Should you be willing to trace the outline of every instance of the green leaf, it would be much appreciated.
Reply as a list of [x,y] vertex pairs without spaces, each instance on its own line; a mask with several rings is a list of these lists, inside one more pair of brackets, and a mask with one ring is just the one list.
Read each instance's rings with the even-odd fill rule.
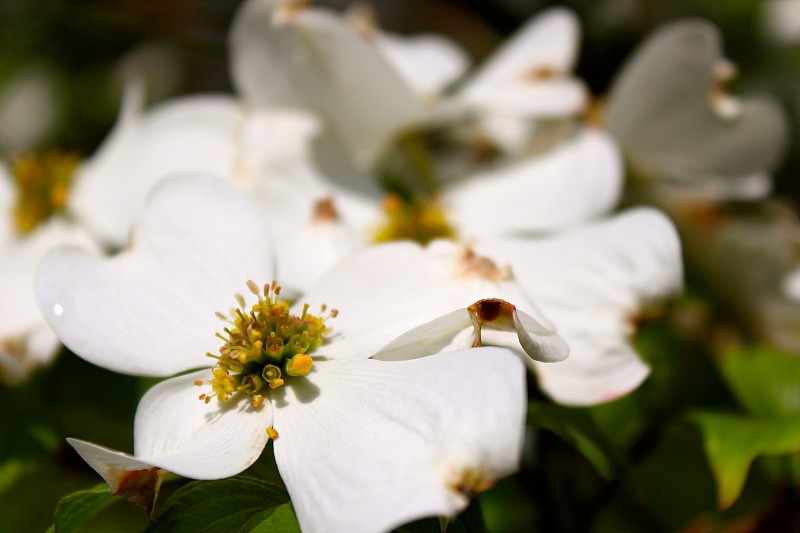
[[232,478],[210,481],[194,481],[178,489],[166,502],[160,515],[146,530],[149,533],[197,533],[205,531],[247,532],[252,530],[261,531],[289,532],[299,530],[290,507],[285,506],[289,501],[288,495],[281,487],[257,478],[241,475]]
[[90,489],[77,492],[66,496],[60,500],[56,508],[54,529],[55,533],[69,533],[82,531],[85,523],[117,500],[110,492],[107,484],[103,483]]
[[789,415],[800,412],[800,359],[795,356],[789,356],[765,345],[747,349],[738,348],[727,351],[720,359],[720,370],[739,401],[750,413],[760,416],[776,416]]
[[699,425],[703,436],[705,450],[717,484],[718,503],[722,509],[729,507],[738,497],[744,485],[752,461],[759,455],[773,455],[794,453],[800,450],[800,415],[771,419],[747,418],[728,414],[705,412],[696,412],[689,415],[690,419]]
[[291,503],[286,503],[279,506],[268,509],[258,514],[249,521],[245,526],[244,530],[250,533],[300,533],[300,527],[295,514]]
[[596,424],[586,409],[570,408],[543,403],[531,402],[528,409],[528,422],[537,427],[551,431],[580,451],[591,463],[599,474],[606,479],[611,479],[621,470],[623,463],[619,451]]

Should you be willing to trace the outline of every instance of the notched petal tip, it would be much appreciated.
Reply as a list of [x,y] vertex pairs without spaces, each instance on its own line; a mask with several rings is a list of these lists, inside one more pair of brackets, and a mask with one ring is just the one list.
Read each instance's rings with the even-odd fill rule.
[[150,519],[161,484],[167,471],[140,461],[129,455],[111,450],[94,444],[76,439],[67,438],[67,441],[75,450],[108,484],[112,495],[125,497],[130,503],[143,508]]
[[523,349],[533,360],[541,362],[557,362],[566,359],[569,354],[569,349],[566,343],[556,332],[545,327],[533,318],[517,309],[512,303],[496,298],[479,300],[467,308],[474,330],[472,347],[482,346],[481,332],[484,326],[504,331],[515,331]]

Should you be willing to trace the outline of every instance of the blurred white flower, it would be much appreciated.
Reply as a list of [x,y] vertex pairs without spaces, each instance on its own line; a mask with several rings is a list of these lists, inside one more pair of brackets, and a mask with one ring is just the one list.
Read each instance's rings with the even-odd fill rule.
[[366,15],[347,17],[323,8],[311,7],[302,2],[271,0],[250,0],[240,8],[231,31],[231,61],[234,83],[246,102],[259,106],[296,107],[312,111],[321,117],[334,143],[351,155],[357,168],[367,170],[400,131],[430,120],[475,112],[489,116],[533,118],[572,115],[580,111],[586,103],[586,91],[582,83],[568,76],[575,58],[578,41],[577,21],[572,13],[562,8],[550,10],[527,24],[456,91],[450,94],[446,90],[466,68],[465,55],[452,42],[440,37],[424,36],[400,38],[381,32]]
[[35,367],[49,363],[56,354],[60,346],[56,338],[44,321],[35,303],[32,287],[36,265],[49,249],[58,245],[71,245],[89,249],[95,248],[91,238],[79,226],[58,217],[32,227],[30,219],[24,216],[27,233],[21,234],[18,227],[21,213],[30,211],[31,205],[18,206],[19,193],[9,170],[4,164],[0,163],[0,259],[0,294],[4,295],[0,303],[0,380],[10,384],[20,383]]
[[763,24],[766,35],[778,43],[788,45],[797,43],[800,39],[800,1],[796,0],[766,0],[762,5]]
[[[279,303],[274,284],[261,290],[249,281],[251,308],[242,296],[219,349],[220,313],[248,279],[272,279],[274,260],[259,212],[249,201],[219,179],[171,179],[156,188],[134,230],[129,248],[114,258],[100,259],[74,249],[54,252],[43,261],[35,280],[38,303],[64,344],[89,361],[120,372],[162,376],[206,366],[204,370],[184,374],[156,385],[141,399],[136,418],[134,457],[80,441],[70,443],[113,487],[125,473],[158,467],[201,480],[228,477],[245,469],[258,458],[268,439],[273,437],[276,460],[304,531],[383,531],[422,516],[450,516],[464,509],[470,495],[488,489],[495,480],[516,470],[519,461],[525,413],[524,373],[517,357],[500,347],[475,348],[490,339],[543,361],[566,358],[566,346],[512,281],[494,272],[464,267],[456,246],[445,242],[426,251],[409,242],[376,247],[345,261],[304,295],[309,307]],[[309,309],[325,309],[323,303],[337,306],[331,316],[313,316]],[[288,335],[299,332],[277,344],[269,330]],[[301,318],[272,320],[287,313]],[[213,371],[206,353],[216,354]]]
[[715,26],[702,20],[690,19],[666,25],[644,42],[619,73],[611,89],[607,106],[607,125],[639,176],[690,188],[699,194],[712,198],[753,198],[765,196],[771,188],[770,169],[776,164],[786,147],[788,128],[786,118],[776,102],[766,97],[733,98],[726,91],[726,85],[735,74],[735,67],[722,56],[721,34]]

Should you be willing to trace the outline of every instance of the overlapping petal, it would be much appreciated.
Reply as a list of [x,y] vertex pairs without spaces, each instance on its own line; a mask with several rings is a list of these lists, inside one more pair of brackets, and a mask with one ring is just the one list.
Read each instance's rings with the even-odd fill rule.
[[563,7],[557,7],[544,12],[527,23],[484,63],[472,78],[468,80],[456,98],[472,105],[505,112],[514,112],[530,116],[555,116],[577,112],[585,105],[587,98],[586,90],[582,83],[567,76],[575,62],[579,41],[579,23],[573,12]]
[[488,487],[492,481],[513,472],[518,466],[525,413],[523,367],[515,357],[501,348],[483,348],[400,362],[362,361],[320,362],[309,380],[319,395],[308,401],[309,390],[286,389],[285,406],[276,409],[274,425],[280,436],[275,442],[276,460],[304,531],[383,531],[423,516],[451,516],[464,509],[469,500],[459,489],[459,482],[469,473],[484,477]]
[[609,136],[598,130],[586,129],[554,150],[540,156],[528,158],[510,165],[471,176],[468,182],[457,184],[445,191],[444,198],[453,222],[461,238],[467,241],[517,233],[545,232],[580,223],[609,211],[619,200],[623,183],[623,171],[621,157],[616,146]]
[[395,132],[422,116],[422,106],[416,96],[379,52],[357,34],[342,17],[320,8],[304,7],[277,0],[250,0],[239,9],[231,31],[232,71],[235,84],[247,102],[260,106],[285,106],[306,109],[321,115],[344,147],[359,160],[369,162]]
[[97,153],[78,169],[76,182],[70,198],[70,207],[80,221],[102,241],[119,247],[127,241],[130,226],[142,208],[149,190],[160,180],[172,174],[200,172],[227,177],[232,175],[237,154],[237,141],[243,137],[241,129],[244,118],[243,111],[233,98],[220,96],[198,96],[167,102],[144,113],[135,103],[126,102],[119,120]]
[[235,305],[234,294],[245,290],[244,282],[249,279],[267,282],[274,277],[273,258],[269,239],[261,229],[257,212],[242,195],[218,178],[194,176],[167,180],[156,188],[135,228],[128,249],[113,258],[99,258],[74,249],[57,250],[45,257],[37,273],[35,288],[38,303],[47,320],[64,344],[90,362],[121,372],[144,375],[164,376],[203,365],[202,355],[217,348],[219,341],[213,336],[223,325],[213,312],[224,312]]
[[434,101],[443,92],[446,87],[460,78],[469,67],[469,58],[464,50],[452,41],[439,35],[427,34],[406,37],[384,32],[376,32],[373,43],[392,65],[404,80],[423,100]]
[[[523,293],[513,279],[499,277],[493,280],[474,270],[465,259],[466,249],[448,241],[437,241],[424,248],[409,242],[398,242],[371,248],[345,260],[325,276],[303,296],[303,300],[314,309],[324,304],[337,309],[340,314],[330,322],[331,332],[330,343],[319,348],[317,353],[327,359],[361,359],[372,356],[385,348],[393,353],[386,359],[404,359],[418,357],[433,345],[439,347],[423,355],[446,349],[468,348],[473,338],[458,333],[473,331],[467,308],[478,300],[496,298],[509,302],[531,318],[526,327],[522,328],[524,336],[537,339],[540,343],[541,357],[565,358],[568,349],[547,320]],[[503,344],[520,349],[515,333],[505,332]],[[431,344],[419,344],[421,336],[428,337]],[[449,314],[460,309],[460,316]],[[403,335],[416,328],[421,328],[410,334]],[[428,328],[424,325],[435,320]]]
[[679,291],[682,285],[682,265],[679,239],[672,223],[661,212],[641,207],[605,221],[544,239],[516,239],[482,243],[477,250],[499,261],[507,261],[526,292],[558,327],[570,347],[570,358],[557,365],[535,365],[541,384],[550,396],[561,403],[587,405],[610,400],[633,390],[650,373],[647,365],[638,357],[629,340],[637,322],[649,306]]

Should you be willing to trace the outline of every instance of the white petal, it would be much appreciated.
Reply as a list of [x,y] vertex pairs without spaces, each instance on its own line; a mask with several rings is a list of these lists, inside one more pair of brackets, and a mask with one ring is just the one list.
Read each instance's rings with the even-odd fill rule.
[[309,400],[287,387],[286,405],[275,410],[275,428],[280,435],[275,442],[276,463],[291,495],[303,532],[336,531],[363,532],[384,531],[423,516],[451,516],[463,510],[469,500],[451,487],[468,468],[494,480],[512,473],[519,466],[525,411],[525,392],[522,365],[510,354],[498,348],[483,348],[400,362],[364,361],[320,363],[309,379],[317,397]]
[[[437,241],[424,248],[410,242],[399,242],[370,248],[345,260],[326,275],[304,295],[303,301],[309,303],[312,311],[322,304],[339,310],[339,315],[328,322],[331,332],[328,343],[320,347],[315,354],[328,359],[359,359],[373,356],[384,348],[393,354],[386,359],[412,358],[422,355],[414,345],[425,336],[436,336],[431,341],[441,348],[453,349],[464,348],[464,336],[455,337],[454,326],[460,319],[441,319],[454,311],[467,308],[478,300],[496,298],[509,302],[533,318],[538,327],[529,328],[531,333],[554,343],[552,347],[565,352],[562,340],[554,335],[548,321],[525,296],[512,279],[488,279],[476,273],[464,271],[462,260],[465,249],[448,241]],[[501,344],[521,351],[515,334],[504,332]],[[392,343],[397,338],[421,326],[423,327]],[[440,319],[427,330],[424,325],[436,319]],[[466,331],[472,332],[472,327],[465,320]]]
[[198,398],[199,394],[211,392],[208,385],[196,386],[193,382],[211,380],[210,368],[166,380],[151,388],[139,402],[134,425],[135,455],[140,460],[186,477],[197,479],[218,479],[233,476],[244,470],[258,458],[268,439],[266,429],[272,426],[273,411],[271,404],[266,400],[259,409],[254,409],[246,397],[233,399],[225,405],[213,399],[207,404]]
[[[518,352],[522,351],[533,360],[548,363],[562,361],[569,355],[569,349],[563,339],[548,327],[523,312],[512,308],[511,317],[501,317],[501,321],[485,324],[480,333],[480,342],[476,344],[477,330],[469,309],[460,309],[434,319],[399,336],[383,347],[372,359],[377,360],[392,361],[407,360],[427,356],[434,353],[440,353],[464,349],[478,345],[504,346]],[[517,338],[512,338],[507,332],[513,332]],[[532,362],[526,358],[526,362]]]
[[784,293],[786,297],[796,302],[800,303],[800,268],[796,268],[784,277],[782,287]]
[[672,179],[690,179],[694,176],[741,176],[764,172],[774,166],[784,151],[788,134],[788,123],[777,103],[767,98],[741,98],[735,117],[725,116],[714,107],[712,93],[717,68],[722,60],[720,31],[703,20],[690,19],[670,24],[653,34],[641,47],[621,72],[612,87],[607,108],[607,122],[609,130],[619,141],[626,153],[646,172],[655,172]]
[[127,472],[150,469],[154,466],[125,453],[117,451],[92,443],[78,439],[67,438],[67,441],[84,460],[90,466],[108,483],[114,493]]
[[280,228],[271,227],[271,233],[274,237],[277,256],[277,268],[282,286],[296,292],[304,292],[321,278],[329,270],[349,255],[361,248],[364,244],[355,231],[340,220],[314,222],[310,217],[305,224],[299,220],[291,227],[282,232]]
[[300,8],[271,0],[250,0],[241,7],[234,21],[230,39],[233,78],[237,88],[248,102],[262,106],[287,106],[310,110],[321,115],[346,148],[359,159],[368,162],[395,131],[421,116],[422,107],[413,92],[380,54],[352,30],[343,18],[330,11],[314,7]]
[[577,114],[585,107],[588,99],[588,93],[585,86],[581,81],[569,78],[558,78],[534,81],[517,81],[492,88],[491,92],[471,94],[467,102],[471,104],[495,112],[511,113],[531,118],[549,118]]
[[4,162],[0,160],[0,246],[6,243],[11,237],[13,233],[13,208],[16,198],[12,177],[8,168]]
[[538,71],[549,70],[557,76],[562,76],[571,70],[576,58],[579,38],[579,23],[573,12],[563,7],[548,10],[526,23],[516,34],[488,59],[458,95],[467,101],[482,102],[492,101],[492,92],[505,86],[516,86]]
[[435,98],[449,85],[461,77],[469,66],[469,59],[465,51],[452,41],[439,35],[416,35],[409,38],[384,32],[380,32],[375,35],[373,43],[418,95],[424,98]]
[[601,131],[587,129],[571,140],[544,155],[527,159],[518,163],[472,176],[468,181],[457,184],[445,191],[445,201],[455,226],[462,240],[485,239],[504,234],[547,231],[579,223],[608,211],[618,202],[623,182],[623,171],[621,158],[613,141]]
[[269,240],[262,230],[257,210],[230,185],[216,178],[204,177],[186,177],[166,180],[155,189],[134,231],[131,245],[123,253],[108,259],[94,257],[73,249],[58,250],[45,258],[36,274],[35,291],[40,309],[61,340],[74,352],[89,361],[119,372],[143,375],[167,375],[208,364],[205,352],[216,352],[218,342],[213,335],[225,325],[214,315],[235,306],[234,293],[247,293],[245,282],[267,283],[274,278],[273,261]]
[[96,247],[82,229],[75,225],[54,219],[38,228],[28,236],[10,242],[0,250],[0,292],[3,296],[0,300],[0,339],[17,336],[26,333],[43,324],[43,320],[34,298],[34,274],[41,259],[52,249],[59,246],[72,246],[89,251],[95,251]]
[[648,368],[637,356],[628,339],[633,330],[633,323],[645,306],[681,290],[682,268],[679,239],[671,222],[663,214],[651,209],[637,209],[625,213],[607,221],[578,229],[547,239],[497,241],[479,246],[478,250],[511,263],[513,271],[528,294],[556,325],[570,347],[570,359],[556,365],[536,365],[542,386],[548,394],[561,403],[584,405],[610,400],[633,390],[648,374]]
[[200,172],[232,178],[241,132],[245,118],[241,109],[232,98],[220,96],[195,96],[165,102],[146,112],[132,111],[130,105],[125,105],[119,121],[95,155],[80,167],[70,199],[70,207],[81,221],[101,240],[117,247],[126,242],[131,224],[141,210],[148,192],[160,180],[172,174]]

